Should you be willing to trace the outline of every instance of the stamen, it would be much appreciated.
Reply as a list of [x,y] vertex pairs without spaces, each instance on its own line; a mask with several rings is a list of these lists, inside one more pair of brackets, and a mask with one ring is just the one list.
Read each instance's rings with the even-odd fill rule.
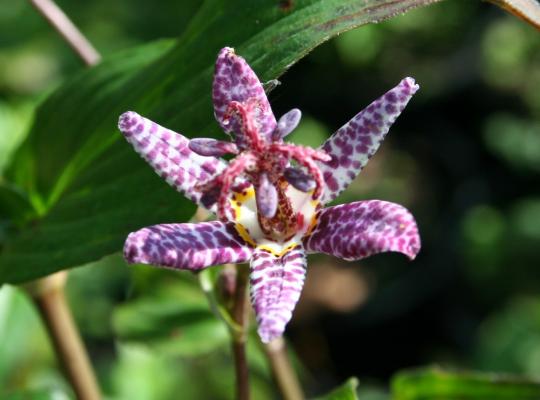
[[305,167],[315,180],[316,186],[313,195],[314,198],[318,198],[322,193],[324,182],[323,176],[315,160],[324,161],[330,161],[331,157],[324,151],[302,146],[284,144],[282,143],[272,143],[271,147],[273,152],[274,151],[278,152],[298,162],[301,166]]
[[278,203],[278,196],[277,191],[274,185],[270,182],[266,173],[262,173],[260,176],[258,188],[257,186],[256,191],[256,199],[258,212],[265,218],[273,218],[276,214]]
[[300,169],[291,167],[288,167],[284,172],[284,176],[287,181],[294,187],[299,190],[303,192],[308,192],[312,190],[316,187],[316,181],[311,177]]
[[220,157],[226,154],[238,154],[238,150],[237,146],[233,143],[225,141],[221,141],[209,138],[197,138],[189,141],[189,148],[196,153],[202,156],[207,156]]
[[278,122],[273,134],[273,141],[281,141],[296,128],[300,121],[301,117],[301,111],[298,109],[292,109],[281,117]]
[[228,106],[224,119],[236,124],[238,131],[235,137],[235,141],[239,148],[244,149],[248,148],[254,150],[261,149],[262,143],[253,115],[257,112],[258,102],[256,98],[250,98],[244,103],[240,103],[236,101],[231,101]]

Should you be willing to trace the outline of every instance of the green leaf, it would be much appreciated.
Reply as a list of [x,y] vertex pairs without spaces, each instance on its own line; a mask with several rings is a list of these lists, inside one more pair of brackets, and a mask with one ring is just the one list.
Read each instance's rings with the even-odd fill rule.
[[161,299],[150,300],[146,299],[133,302],[118,308],[114,316],[114,324],[116,332],[123,338],[132,339],[144,339],[150,337],[170,335],[173,330],[194,324],[213,318],[213,315],[209,312],[208,307],[205,303],[197,302],[182,302],[177,299],[168,301]]
[[218,50],[224,46],[232,46],[249,61],[263,81],[276,78],[316,46],[344,31],[371,22],[378,22],[416,7],[431,4],[432,0],[297,0],[289,8],[273,0],[207,0],[173,48],[169,42],[146,45],[104,61],[101,65],[81,73],[61,87],[38,109],[33,127],[26,142],[13,161],[9,175],[13,181],[27,192],[39,219],[5,244],[0,261],[0,281],[19,283],[98,259],[120,249],[124,238],[129,232],[145,225],[186,220],[194,208],[156,176],[124,141],[116,129],[118,114],[133,109],[172,129],[177,129],[189,136],[216,136],[219,132],[214,120],[210,98],[213,66]]
[[321,397],[318,397],[317,400],[358,400],[357,391],[358,383],[358,379],[354,377],[350,378],[344,383],[340,386],[329,393]]
[[540,382],[519,377],[493,373],[465,372],[457,372],[445,371],[438,368],[428,368],[402,372],[394,377],[392,383],[393,399],[398,400],[440,400],[444,399],[481,400],[487,399],[494,400],[523,400],[540,398]]
[[51,398],[58,399],[69,399],[69,395],[59,390],[25,390],[23,391],[11,392],[3,394],[3,398],[7,400],[50,400]]
[[30,117],[34,108],[32,102],[25,102],[13,104],[5,103],[0,100],[0,132],[3,132],[0,136],[0,176],[3,176],[4,167],[8,165],[12,154],[18,147],[28,129],[30,122]]
[[0,221],[6,219],[10,219],[14,222],[22,222],[32,214],[32,207],[25,193],[15,186],[5,183],[0,182]]
[[174,354],[188,356],[193,356],[202,354],[223,346],[229,341],[229,335],[225,326],[210,311],[204,297],[188,300],[176,295],[176,297],[169,297],[143,298],[118,307],[114,314],[113,323],[115,331],[122,340],[132,342],[142,342],[165,354]]

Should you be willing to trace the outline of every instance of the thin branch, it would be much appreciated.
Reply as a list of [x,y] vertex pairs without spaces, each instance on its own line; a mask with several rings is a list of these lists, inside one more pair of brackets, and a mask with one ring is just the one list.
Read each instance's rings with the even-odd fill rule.
[[297,377],[296,373],[292,367],[289,360],[284,339],[280,337],[267,344],[264,345],[266,355],[267,355],[274,378],[280,391],[281,395],[284,400],[303,400],[305,397]]
[[38,309],[46,326],[57,356],[61,363],[76,395],[78,400],[99,400],[101,396],[89,359],[72,317],[64,295],[64,288],[67,275],[66,270],[41,279],[26,287]]
[[64,39],[83,61],[88,67],[96,64],[100,61],[101,57],[97,51],[61,9],[51,0],[30,0],[31,3],[36,9],[54,28]]

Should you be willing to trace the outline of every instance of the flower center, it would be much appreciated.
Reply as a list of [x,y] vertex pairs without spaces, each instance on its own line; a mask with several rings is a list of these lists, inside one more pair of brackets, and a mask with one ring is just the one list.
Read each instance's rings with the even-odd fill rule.
[[303,237],[309,233],[316,223],[316,215],[319,208],[319,201],[312,198],[312,192],[305,193],[298,190],[282,179],[278,193],[281,193],[276,214],[273,218],[266,218],[261,216],[257,209],[254,186],[251,186],[241,191],[234,191],[230,198],[231,212],[230,216],[239,235],[248,243],[255,247],[261,247],[280,257],[289,248],[293,248],[300,243]]
[[[270,247],[279,243],[280,250],[289,243],[299,242],[313,222],[322,193],[324,180],[317,163],[329,161],[330,157],[323,151],[291,144],[283,143],[283,137],[298,124],[299,111],[287,113],[277,125],[274,133],[269,136],[262,136],[259,131],[260,104],[257,99],[252,98],[242,103],[235,101],[230,102],[224,117],[224,124],[231,127],[231,131],[235,133],[235,156],[224,171],[211,181],[198,187],[204,193],[201,200],[206,207],[217,202],[217,215],[222,220],[235,222],[239,234],[249,243],[256,246],[266,242]],[[190,149],[207,154],[216,154],[227,148],[223,141],[219,145],[207,140],[195,144]],[[290,165],[292,159],[298,166]]]

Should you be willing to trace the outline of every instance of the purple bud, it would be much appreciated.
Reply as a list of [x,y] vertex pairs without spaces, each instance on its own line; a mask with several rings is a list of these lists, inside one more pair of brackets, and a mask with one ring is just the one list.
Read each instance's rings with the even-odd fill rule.
[[256,189],[256,199],[258,212],[265,218],[271,218],[275,216],[277,209],[278,200],[278,196],[277,191],[275,187],[269,180],[266,174],[264,172],[260,177],[258,186]]
[[287,181],[294,187],[299,190],[303,192],[308,192],[314,189],[316,185],[316,181],[310,176],[301,170],[297,168],[288,167],[284,172],[284,176]]
[[301,111],[298,109],[292,109],[281,117],[278,122],[273,134],[273,139],[276,141],[281,140],[284,138],[296,128],[301,118]]
[[238,150],[237,146],[233,143],[225,141],[221,141],[209,138],[197,138],[189,141],[189,148],[194,152],[200,155],[205,156],[210,156],[219,157],[230,153],[237,154]]

